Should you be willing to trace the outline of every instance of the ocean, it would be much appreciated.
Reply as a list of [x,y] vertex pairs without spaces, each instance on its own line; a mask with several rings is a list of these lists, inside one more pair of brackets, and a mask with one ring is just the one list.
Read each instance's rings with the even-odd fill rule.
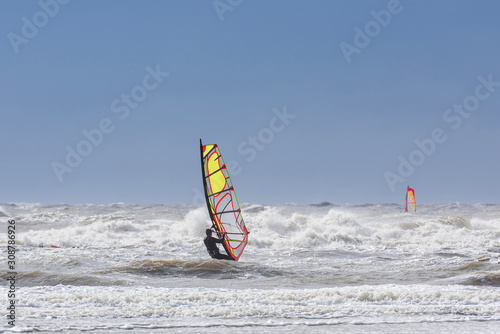
[[[248,245],[238,262],[211,259],[203,244],[205,229],[211,226],[206,207],[201,205],[68,205],[0,204],[2,260],[0,298],[1,332],[120,333],[127,331],[138,333],[333,333],[420,333],[424,332],[463,333],[497,333],[500,326],[500,204],[445,204],[419,205],[417,213],[406,213],[403,206],[394,204],[340,205],[321,203],[316,205],[242,205],[242,213],[250,233]],[[15,252],[8,250],[8,242],[15,238]],[[15,315],[15,328],[9,325],[9,315]],[[15,233],[8,234],[8,225],[15,225]],[[15,262],[14,267],[8,268],[9,255]],[[14,283],[9,283],[13,271],[15,275]],[[16,310],[8,309],[13,301]]]

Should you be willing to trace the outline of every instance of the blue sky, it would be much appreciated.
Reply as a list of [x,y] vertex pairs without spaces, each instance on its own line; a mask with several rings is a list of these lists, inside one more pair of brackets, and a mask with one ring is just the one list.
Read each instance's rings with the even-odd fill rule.
[[198,140],[219,145],[230,171],[240,202],[269,204],[292,203],[307,204],[325,201],[339,204],[402,203],[407,185],[413,186],[419,203],[499,203],[500,143],[500,22],[498,1],[296,1],[292,0],[142,1],[52,0],[30,1],[2,1],[0,15],[0,104],[1,116],[0,202],[30,202],[46,204],[104,204],[120,202],[140,204],[200,204],[201,183]]

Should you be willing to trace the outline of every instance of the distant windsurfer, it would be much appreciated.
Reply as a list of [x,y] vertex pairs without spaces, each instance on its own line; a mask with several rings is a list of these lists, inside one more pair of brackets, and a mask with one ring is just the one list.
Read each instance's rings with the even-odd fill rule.
[[220,239],[219,239],[212,237],[212,230],[210,229],[206,229],[206,238],[204,239],[204,243],[210,256],[216,259],[235,260],[232,256],[228,255],[220,254],[218,246],[217,248],[217,243],[219,243],[223,244],[224,240],[224,235],[226,235],[225,231]]

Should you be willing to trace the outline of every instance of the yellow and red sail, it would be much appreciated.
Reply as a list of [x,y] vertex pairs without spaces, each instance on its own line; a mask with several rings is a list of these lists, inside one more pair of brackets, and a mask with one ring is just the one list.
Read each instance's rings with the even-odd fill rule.
[[219,236],[224,232],[228,233],[224,236],[224,247],[233,258],[238,261],[248,241],[248,232],[245,225],[232,183],[218,147],[216,144],[203,145],[200,138],[200,148],[204,191],[208,209],[212,222],[214,228]]
[[408,186],[407,188],[406,201],[406,212],[407,212],[411,211],[416,212],[416,205],[414,189],[413,189]]

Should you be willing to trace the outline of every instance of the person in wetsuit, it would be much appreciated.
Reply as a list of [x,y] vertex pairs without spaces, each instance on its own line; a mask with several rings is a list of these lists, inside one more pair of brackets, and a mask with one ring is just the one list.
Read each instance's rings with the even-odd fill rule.
[[[223,243],[224,239],[224,237],[219,239],[212,237],[212,230],[210,229],[206,229],[206,238],[204,239],[204,243],[210,256],[213,258],[217,259],[234,260],[234,258],[228,255],[221,254],[217,246],[217,243]],[[223,233],[223,237],[226,234],[227,233]]]

